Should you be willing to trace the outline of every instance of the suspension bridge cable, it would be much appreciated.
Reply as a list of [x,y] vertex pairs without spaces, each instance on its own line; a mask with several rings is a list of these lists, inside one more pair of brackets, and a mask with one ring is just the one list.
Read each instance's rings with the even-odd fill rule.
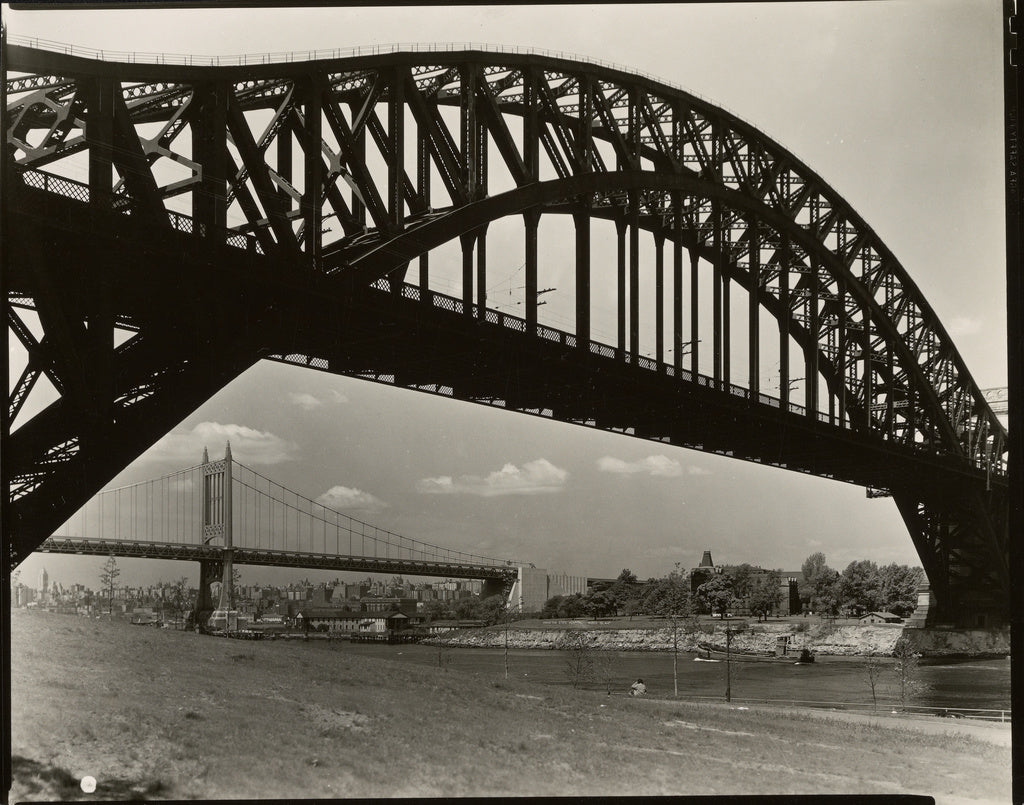
[[[282,516],[286,540],[290,526],[289,509],[295,510],[296,533],[296,538],[301,539],[300,513],[307,514],[310,518],[317,516],[310,512],[302,512],[300,500],[311,504],[315,502],[291,489],[275,482],[252,469],[236,462],[238,466],[267,484],[268,491],[264,492],[240,479],[239,482],[267,496],[273,504],[280,504],[284,509]],[[392,536],[396,541],[407,540],[421,546],[419,550],[425,554],[449,551],[450,556],[450,549],[417,540],[411,540],[393,532],[385,530],[332,509],[328,509],[338,518],[344,518],[350,525],[359,524],[362,554],[366,554],[366,541],[367,537],[374,542],[374,557],[380,557],[380,541],[388,545]],[[480,563],[504,563],[509,561],[460,551],[457,554],[466,561],[484,560]],[[283,498],[283,493],[289,493],[295,499],[294,504]],[[272,490],[275,486],[281,490],[282,496],[275,495]],[[327,511],[327,506],[319,503]]]

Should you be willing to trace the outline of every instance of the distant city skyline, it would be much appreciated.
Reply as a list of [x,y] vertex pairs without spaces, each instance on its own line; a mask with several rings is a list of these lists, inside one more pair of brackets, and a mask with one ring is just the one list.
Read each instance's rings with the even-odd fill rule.
[[[3,11],[9,35],[71,40],[83,47],[121,51],[223,54],[299,51],[402,42],[477,41],[564,51],[606,59],[693,89],[777,139],[846,198],[900,260],[937,313],[981,388],[1006,386],[1005,257],[1000,6],[960,0],[882,3],[677,4],[570,6],[230,9]],[[628,567],[641,579],[695,566],[709,548],[717,563],[792,569],[818,549],[838,571],[854,560],[921,564],[892,499],[868,500],[859,487],[704,453],[263,360],[198,408],[113,480],[111,486],[137,482],[198,463],[204,447],[218,457],[229,439],[235,458],[311,498],[404,536],[484,555],[519,557],[552,571],[609,578]],[[45,565],[53,580],[94,585],[104,558],[32,554],[19,568],[30,579]],[[119,559],[123,580],[199,579],[195,564]],[[244,578],[279,584],[303,578],[333,578],[338,573],[241,567]],[[495,253],[489,261],[495,289],[513,277],[518,267]],[[541,258],[549,272],[566,260],[572,246],[554,242]],[[566,302],[556,290],[541,313],[555,318]]]

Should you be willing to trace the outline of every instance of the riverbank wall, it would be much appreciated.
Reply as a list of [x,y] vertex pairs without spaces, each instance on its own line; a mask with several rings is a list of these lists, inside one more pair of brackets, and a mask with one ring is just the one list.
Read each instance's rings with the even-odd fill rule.
[[1008,627],[1001,629],[961,629],[949,630],[936,628],[920,629],[908,628],[903,632],[911,642],[917,652],[927,657],[947,657],[951,658],[968,657],[984,658],[989,657],[1002,657],[1010,654],[1010,631]]
[[[905,633],[912,640],[916,650],[924,656],[969,657],[989,657],[1004,656],[1009,653],[1009,630],[955,630],[912,629],[892,624],[852,625],[770,623],[732,625],[731,650],[741,654],[770,655],[774,653],[781,637],[786,637],[787,654],[799,653],[804,647],[815,654],[838,656],[892,655],[897,640]],[[517,649],[571,649],[580,645],[597,650],[636,651],[670,651],[674,648],[672,627],[610,629],[606,627],[589,629],[582,623],[570,627],[534,628],[509,627],[499,626],[460,630],[431,638],[423,642],[459,647],[500,648],[507,646]],[[726,651],[726,624],[706,624],[695,631],[681,629],[675,637],[681,652],[697,652],[701,645]]]

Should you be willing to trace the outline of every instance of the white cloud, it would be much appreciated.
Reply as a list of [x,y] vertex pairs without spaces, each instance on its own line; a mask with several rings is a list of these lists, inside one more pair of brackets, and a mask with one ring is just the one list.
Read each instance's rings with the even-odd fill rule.
[[347,396],[342,393],[332,389],[326,399],[322,399],[312,394],[305,392],[288,392],[288,398],[294,404],[307,411],[313,410],[327,404],[343,404],[348,402]]
[[417,483],[417,490],[422,493],[431,494],[472,494],[487,497],[517,494],[537,494],[557,492],[563,487],[568,476],[568,472],[551,464],[548,460],[542,458],[526,463],[520,468],[510,463],[482,478],[478,476],[464,475],[454,480],[451,476],[441,476],[423,479]]
[[142,456],[142,460],[174,463],[183,467],[198,464],[201,460],[204,447],[208,448],[210,458],[214,460],[222,457],[225,444],[230,441],[233,459],[246,464],[271,465],[297,458],[298,446],[269,432],[260,431],[243,425],[202,422],[185,432],[172,432],[161,439]]
[[693,465],[688,467],[687,471],[689,475],[703,476],[706,475],[713,475],[712,471],[708,470],[704,468]]
[[948,334],[952,336],[962,336],[971,335],[980,332],[982,328],[982,320],[964,316],[954,316],[946,326]]
[[307,393],[288,392],[288,396],[292,403],[307,411],[320,407],[324,403],[315,396]]
[[352,488],[336,485],[331,488],[316,498],[316,502],[333,509],[359,509],[377,511],[385,507],[385,503],[373,495],[356,488]]
[[637,461],[628,462],[609,456],[601,457],[597,463],[600,471],[620,474],[631,474],[644,473],[652,476],[677,477],[684,471],[678,461],[661,455],[653,455]]

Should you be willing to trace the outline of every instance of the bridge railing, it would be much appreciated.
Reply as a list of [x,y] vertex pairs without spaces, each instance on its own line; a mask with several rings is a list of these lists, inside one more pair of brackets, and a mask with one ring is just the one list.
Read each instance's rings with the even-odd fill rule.
[[499,54],[528,55],[583,63],[617,71],[654,81],[687,93],[721,109],[726,109],[711,99],[681,85],[650,73],[606,60],[572,52],[516,45],[475,42],[421,42],[391,43],[340,48],[266,52],[251,54],[209,55],[99,49],[44,38],[12,35],[6,39],[10,44],[85,58],[127,63],[214,67],[221,66],[245,66],[328,60],[393,54],[403,52],[423,53],[477,51]]
[[[716,381],[713,377],[682,369],[677,370],[673,365],[645,355],[633,356],[601,342],[589,341],[588,348],[591,353],[602,357],[615,358],[649,371],[659,372],[691,382],[706,388],[718,388],[738,397],[782,410],[782,400],[760,393],[755,394],[744,386]],[[425,302],[439,309],[459,314],[467,313],[467,305],[463,300],[431,289],[425,293],[419,286],[403,282],[400,293],[403,297],[414,301]],[[521,333],[528,332],[525,319],[486,307],[484,314],[484,321]],[[537,323],[535,332],[537,337],[568,347],[575,347],[579,344],[577,335]],[[849,423],[826,412],[816,412],[816,418],[819,422],[839,427],[850,427]],[[392,289],[391,280],[385,277],[375,281],[370,287],[390,293]],[[789,402],[786,409],[791,413],[806,416],[807,410],[805,406]],[[479,305],[469,304],[469,314],[479,316]]]
[[[623,361],[648,371],[663,373],[706,388],[724,391],[736,397],[802,416],[808,416],[807,406],[787,401],[784,408],[782,399],[734,384],[716,380],[712,377],[683,369],[676,370],[675,366],[641,354],[634,360],[632,355],[602,342],[590,341],[588,347],[591,354]],[[425,291],[417,285],[402,283],[400,293],[405,298],[429,304],[436,308],[460,314],[467,313],[467,304],[461,299],[432,290]],[[486,307],[484,314],[485,321],[519,333],[528,333],[525,319]],[[577,347],[578,340],[575,334],[536,324],[536,336],[568,347]],[[849,430],[853,430],[853,423],[848,419],[826,411],[815,411],[812,416],[817,422]],[[923,456],[935,453],[928,445],[915,442],[902,445]],[[996,456],[988,470],[995,474],[1006,474],[1004,456]],[[388,293],[392,292],[391,280],[385,277],[372,282],[371,287]],[[479,305],[469,304],[468,312],[475,317],[479,317]],[[980,458],[972,458],[973,464],[981,470],[987,468]]]
[[[267,52],[251,54],[209,55],[99,49],[44,38],[9,35],[6,40],[11,44],[86,58],[127,63],[213,67],[262,65],[386,55],[405,52],[422,53],[476,51],[498,54],[527,55],[582,63],[616,71],[655,82],[679,91],[727,113],[738,120],[743,120],[735,111],[715,100],[692,89],[658,75],[604,59],[573,52],[526,46],[476,42],[413,42],[355,46],[341,48]],[[782,142],[762,125],[758,124],[760,131],[778,144]],[[697,156],[686,156],[685,162],[697,164]]]
[[[690,382],[696,382],[700,387],[723,390],[735,396],[782,410],[782,400],[759,392],[755,394],[744,386],[716,381],[713,377],[682,369],[677,370],[673,365],[645,355],[634,356],[602,342],[589,341],[588,348],[592,354],[622,361],[648,371],[658,372]],[[400,292],[403,298],[425,303],[442,310],[459,314],[467,313],[467,305],[462,299],[432,290],[425,291],[417,285],[403,283]],[[527,333],[527,327],[525,319],[504,312],[486,308],[483,315],[485,321],[519,333]],[[576,347],[579,343],[577,335],[537,323],[535,332],[537,337],[568,347]],[[849,428],[850,423],[826,412],[816,412],[816,419],[825,424]],[[375,281],[371,287],[388,293],[392,292],[391,280],[385,277]],[[789,401],[786,410],[797,415],[807,415],[806,407]],[[480,307],[471,303],[468,307],[468,313],[475,317],[479,315]]]
[[[219,235],[225,244],[238,249],[263,254],[263,249],[254,236],[228,228],[214,226],[199,222],[190,216],[171,210],[165,210],[170,226],[176,231],[205,238]],[[88,184],[39,170],[17,166],[18,171],[24,184],[28,187],[41,190],[85,203],[90,203],[91,192]],[[114,210],[129,216],[136,208],[135,200],[128,196],[115,194],[112,203]]]
[[[591,353],[632,363],[643,369],[678,377],[703,387],[725,391],[734,396],[782,410],[782,399],[759,393],[754,394],[750,389],[685,370],[676,371],[673,365],[642,355],[633,360],[632,355],[600,342],[590,341],[588,346]],[[172,211],[167,211],[168,218],[174,230],[203,237],[219,235],[228,246],[262,255],[263,251],[254,236],[234,230],[219,228],[196,222],[194,218]],[[89,188],[87,184],[38,170],[18,167],[25,185],[86,203],[90,200]],[[468,312],[464,300],[431,290],[424,292],[416,285],[403,283],[400,292],[403,298],[427,303],[436,308],[459,314]],[[484,308],[485,321],[519,333],[527,333],[526,320],[503,312]],[[578,340],[575,334],[538,324],[535,332],[538,337],[568,347],[577,347]],[[997,454],[988,466],[980,457],[972,457],[972,463],[977,467],[999,475],[1006,474],[1005,458]],[[852,430],[852,422],[831,413],[819,411],[813,414],[816,421],[836,427]],[[124,196],[115,196],[113,209],[130,215],[134,205],[131,198]],[[902,445],[921,455],[934,453],[927,445],[914,442]],[[807,416],[807,407],[788,401],[785,410],[796,415]],[[384,277],[372,283],[371,287],[391,293],[391,279]],[[470,303],[468,313],[479,318],[479,305]]]
[[[740,697],[731,696],[730,704],[741,706],[750,705],[764,705],[778,707],[793,707],[810,708],[826,710],[864,713],[881,717],[892,716],[927,716],[969,719],[1009,723],[1012,716],[1012,709],[969,708],[952,706],[947,707],[916,705],[903,706],[889,702],[876,705],[869,702],[842,702],[788,699]],[[722,696],[695,695],[690,700],[701,702],[718,703],[722,701]]]

